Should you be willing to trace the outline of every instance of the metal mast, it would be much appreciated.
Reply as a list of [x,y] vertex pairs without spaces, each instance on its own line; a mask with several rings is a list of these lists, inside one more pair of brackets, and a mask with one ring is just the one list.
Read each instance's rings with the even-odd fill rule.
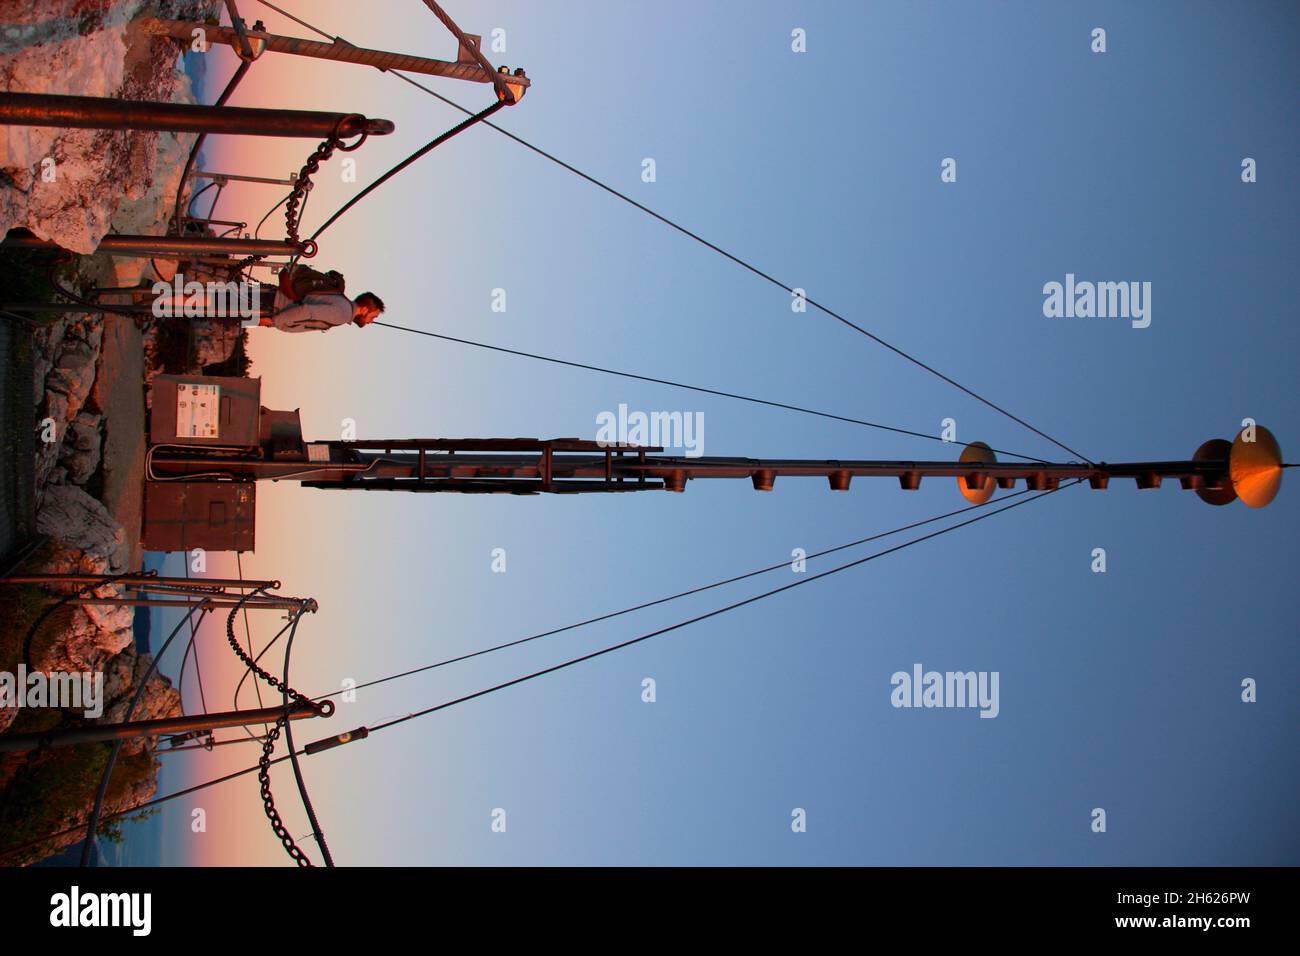
[[1063,480],[1086,480],[1092,489],[1106,489],[1112,479],[1133,479],[1139,489],[1159,488],[1164,480],[1176,481],[1211,505],[1224,505],[1239,497],[1250,507],[1264,507],[1278,493],[1283,465],[1278,444],[1267,428],[1252,426],[1232,441],[1208,440],[1189,459],[1086,464],[1077,462],[1000,462],[982,442],[965,446],[957,461],[768,459],[733,457],[681,457],[661,454],[662,448],[602,443],[578,439],[399,439],[294,443],[281,434],[275,445],[242,453],[175,446],[154,448],[150,457],[150,475],[158,480],[185,481],[190,474],[241,481],[293,479],[314,488],[435,492],[537,494],[612,493],[658,490],[683,492],[690,480],[713,478],[749,479],[757,491],[771,491],[778,477],[823,477],[834,491],[848,491],[853,478],[895,478],[903,490],[916,490],[925,478],[953,478],[964,497],[977,504],[990,499],[997,488],[1010,489],[1022,480],[1032,490],[1051,490]]

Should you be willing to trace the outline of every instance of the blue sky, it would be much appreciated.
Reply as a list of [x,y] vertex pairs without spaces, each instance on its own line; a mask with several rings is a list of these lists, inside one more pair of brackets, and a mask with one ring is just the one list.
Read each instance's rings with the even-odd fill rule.
[[[781,596],[310,759],[307,778],[336,858],[351,864],[1296,864],[1296,497],[1288,487],[1267,511],[1208,507],[1175,486],[1141,493],[1119,481],[1104,494],[1077,488]],[[525,66],[537,85],[500,123],[777,276],[1095,459],[1181,458],[1253,417],[1295,447],[1297,58],[1300,24],[1290,4],[764,3],[494,4],[450,7],[468,31],[507,28],[507,64]],[[960,439],[1049,457],[1053,446],[817,312],[792,313],[787,295],[485,128],[466,133],[375,194],[330,231],[319,260],[385,297],[391,322],[937,433],[951,416]],[[316,693],[581,619],[960,507],[950,481],[905,494],[890,483],[859,481],[847,496],[789,479],[765,496],[741,482],[693,482],[684,495],[511,498],[329,493],[287,485],[261,488],[259,551],[244,566],[322,600],[295,648],[295,684]],[[349,416],[362,436],[595,436],[597,414],[618,408],[704,412],[707,455],[953,458],[956,447],[468,349],[386,329],[294,337],[259,330],[253,343],[267,406],[302,409],[308,438],[330,438]],[[331,721],[330,733],[418,709],[793,580],[780,571],[763,579],[365,692]],[[352,67],[262,63],[295,79],[294,101],[394,118],[399,132],[357,153],[361,184],[458,118],[448,108],[390,78]],[[891,708],[890,676],[914,665],[1001,673],[1001,714]],[[1042,286],[1069,273],[1088,280],[1152,282],[1152,324],[1044,317]],[[448,55],[436,22],[416,3],[370,17],[324,2],[308,18],[358,44]],[[228,785],[249,862],[284,862],[250,781]],[[314,223],[355,187],[326,182],[312,198]],[[483,88],[433,82],[467,106],[486,101]],[[202,779],[244,762],[223,753],[192,769]],[[289,773],[277,777],[281,804],[297,816]],[[1242,678],[1258,680],[1259,703],[1240,702]],[[259,152],[244,173],[288,166]],[[1240,182],[1242,157],[1258,161],[1258,183]],[[1092,808],[1107,809],[1107,833],[1090,832]],[[792,28],[806,29],[808,53],[790,52]],[[792,808],[807,809],[808,832],[791,833]],[[492,289],[507,289],[507,313],[489,310]],[[658,702],[641,702],[642,678],[657,680]],[[1095,547],[1107,549],[1107,573],[1089,571]],[[944,158],[957,159],[957,182],[939,182]],[[492,549],[507,549],[507,573],[491,572]],[[1096,26],[1107,29],[1107,52],[1089,51]],[[657,182],[640,181],[643,158],[656,159]],[[508,812],[507,833],[489,829],[496,807]],[[268,519],[297,529],[270,540]]]

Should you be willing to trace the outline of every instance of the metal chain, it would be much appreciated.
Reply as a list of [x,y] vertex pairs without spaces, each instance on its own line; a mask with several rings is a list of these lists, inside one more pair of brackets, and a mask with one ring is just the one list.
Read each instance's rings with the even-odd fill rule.
[[[282,730],[289,719],[287,715],[280,715],[264,740],[258,776],[265,812],[275,834],[281,841],[286,851],[299,867],[314,867],[313,863],[298,846],[284,824],[275,805],[270,782],[270,770],[273,752]],[[229,644],[246,667],[274,688],[292,699],[296,703],[305,703],[320,712],[326,709],[260,667],[241,647],[234,633],[234,621],[244,602],[259,593],[267,591],[268,587],[259,587],[248,593],[230,613],[227,620],[227,636]]]
[[[350,152],[359,148],[369,136],[364,130],[357,141],[349,146],[345,146],[338,130],[350,120],[365,119],[359,114],[350,114],[341,118],[330,136],[319,144],[309,156],[296,177],[285,207],[286,240],[295,244],[299,242],[299,231],[298,212],[306,193],[311,187],[311,177],[319,171],[321,163],[327,161],[336,150]],[[255,254],[243,258],[234,268],[232,274],[241,274],[251,265],[266,258],[266,254]]]
[[295,243],[299,241],[297,214],[299,206],[308,188],[309,178],[319,171],[321,163],[328,160],[336,149],[345,152],[350,152],[359,148],[365,141],[369,134],[362,132],[358,141],[350,146],[344,146],[342,138],[336,130],[350,119],[364,119],[354,114],[342,118],[329,138],[320,144],[308,158],[295,181],[294,188],[286,204],[285,214],[287,239]]
[[262,756],[259,761],[259,772],[258,776],[265,811],[274,833],[281,841],[286,851],[299,867],[314,867],[313,863],[297,845],[294,839],[285,826],[275,806],[270,783],[271,756],[282,729],[289,718],[281,716],[267,735],[263,744]]
[[227,635],[229,644],[243,663],[252,671],[275,689],[292,698],[295,703],[309,704],[319,711],[320,707],[308,697],[290,687],[277,678],[260,667],[241,647],[234,633],[234,618],[246,601],[261,592],[269,590],[265,587],[259,587],[247,595],[232,609],[227,622]]

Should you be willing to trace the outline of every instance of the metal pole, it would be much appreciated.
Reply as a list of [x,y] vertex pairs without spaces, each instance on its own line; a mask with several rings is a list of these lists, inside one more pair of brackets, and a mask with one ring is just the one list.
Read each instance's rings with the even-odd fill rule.
[[[371,66],[383,70],[396,70],[483,83],[495,83],[497,73],[480,54],[472,59],[453,62],[353,46],[339,38],[330,43],[271,34],[263,31],[246,30],[246,37],[255,41],[265,41],[265,49],[275,52]],[[204,30],[206,41],[238,47],[240,39],[237,29],[200,23],[147,18],[140,21],[141,26],[149,33],[190,41],[196,29]],[[527,77],[510,76],[510,83],[523,87],[530,86]],[[464,43],[473,43],[461,33],[457,38]]]
[[[400,441],[396,440],[329,442],[330,460],[319,464],[310,486],[393,487],[413,478],[497,481],[546,480],[560,490],[566,479],[633,480],[642,477],[660,479],[683,475],[687,478],[774,478],[782,476],[830,477],[875,477],[900,479],[907,490],[913,490],[923,478],[990,478],[1005,488],[1024,480],[1032,485],[1081,478],[1101,488],[1109,478],[1135,478],[1158,486],[1160,478],[1184,481],[1187,486],[1226,477],[1228,459],[1108,463],[881,460],[821,460],[682,457],[651,454],[643,457],[616,457],[596,442],[555,441],[547,451],[547,443],[529,439]],[[301,467],[300,462],[248,463],[255,475],[265,468],[265,477],[276,477],[275,471]],[[421,470],[418,449],[448,453],[426,457]],[[157,459],[162,466],[174,464],[170,459]]]
[[[286,713],[286,706],[118,723],[95,724],[84,727],[59,731],[0,735],[0,752],[33,750],[39,747],[62,747],[86,743],[183,733],[196,730],[273,723]],[[331,701],[319,706],[311,702],[299,702],[288,705],[287,711],[290,719],[331,716],[334,709]]]
[[[251,610],[264,609],[294,609],[300,607],[303,601],[293,598],[269,598],[261,596],[245,600],[233,595],[225,596],[208,594],[203,599],[214,608],[224,608],[243,607]],[[178,607],[185,608],[193,606],[200,596],[195,595],[193,600],[172,600],[152,598],[106,598],[88,597],[68,599],[62,603],[74,605],[154,607]]]
[[[283,255],[310,258],[315,254],[315,244],[308,240],[296,243],[285,240],[129,235],[105,235],[100,242],[95,253],[136,257],[151,256],[182,258],[195,254],[225,254],[235,256],[262,255]],[[59,249],[57,243],[30,235],[9,235],[0,245],[9,248]]]
[[[263,260],[247,264],[244,269],[268,268],[275,272],[286,268],[290,265],[290,260]],[[196,263],[217,266],[234,264],[228,259],[221,259],[210,257],[201,257],[194,260]]]
[[205,178],[219,183],[228,182],[242,182],[291,186],[295,184],[296,179],[280,179],[232,174],[218,173],[201,170],[190,173],[193,178]]
[[214,218],[208,218],[192,217],[186,216],[187,223],[196,223],[211,226],[225,226],[240,230],[246,229],[248,223],[244,221],[223,220]]
[[51,126],[78,128],[124,129],[301,138],[326,138],[336,134],[345,138],[359,134],[382,135],[394,132],[394,124],[389,120],[368,118],[359,114],[196,105],[124,100],[113,98],[0,92],[0,125]]
[[0,309],[13,312],[24,313],[52,312],[61,314],[68,313],[98,313],[111,309],[117,312],[125,312],[141,314],[148,314],[153,310],[151,305],[116,304],[98,305],[86,305],[62,303],[10,303],[0,305]]
[[159,748],[154,755],[159,756],[181,752],[197,750],[211,750],[216,747],[235,744],[252,743],[262,744],[262,737],[250,737],[246,736],[224,740],[213,740],[210,744],[202,743],[172,746],[165,748]]
[[[606,447],[597,442],[568,439],[541,441],[534,439],[387,439],[376,441],[337,441],[308,444],[315,457],[269,460],[261,456],[221,457],[221,468],[248,480],[298,479],[305,487],[430,492],[576,493],[666,489],[681,492],[688,480],[705,478],[750,479],[758,491],[770,491],[777,477],[823,477],[835,491],[847,491],[852,477],[894,478],[904,490],[917,490],[923,478],[962,479],[968,491],[995,485],[1007,490],[1022,482],[1035,491],[1056,487],[1062,480],[1086,480],[1093,489],[1105,489],[1112,478],[1135,478],[1138,488],[1157,488],[1163,480],[1177,481],[1186,490],[1211,490],[1228,486],[1230,465],[1227,452],[1185,460],[1110,463],[881,460],[824,460],[681,457],[642,453],[659,450]],[[153,465],[175,479],[212,470],[214,458],[197,448],[156,454]]]
[[[82,313],[95,314],[107,311],[135,314],[152,314],[154,307],[153,303],[103,303],[95,305],[70,304],[58,302],[22,303],[0,305],[0,311],[6,310],[20,313],[25,312],[29,313],[50,312],[61,314],[68,313],[78,314]],[[193,317],[198,318],[234,318],[251,321],[249,317],[238,313],[206,312]]]
[[[229,587],[249,589],[267,588],[274,590],[282,586],[279,580],[257,580],[217,578],[168,577],[145,575],[118,576],[105,583],[138,586],[143,590],[148,590],[151,585],[189,587]],[[84,574],[32,574],[0,578],[0,583],[21,584],[82,583],[103,579],[104,575]]]

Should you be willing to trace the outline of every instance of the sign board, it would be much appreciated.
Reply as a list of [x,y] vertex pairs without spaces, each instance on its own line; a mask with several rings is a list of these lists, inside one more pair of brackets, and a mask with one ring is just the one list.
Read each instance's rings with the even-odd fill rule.
[[153,379],[150,395],[149,441],[153,445],[180,445],[255,448],[263,441],[260,399],[260,380],[232,376],[158,375]]
[[176,389],[176,438],[219,438],[220,386],[194,383],[185,383]]

